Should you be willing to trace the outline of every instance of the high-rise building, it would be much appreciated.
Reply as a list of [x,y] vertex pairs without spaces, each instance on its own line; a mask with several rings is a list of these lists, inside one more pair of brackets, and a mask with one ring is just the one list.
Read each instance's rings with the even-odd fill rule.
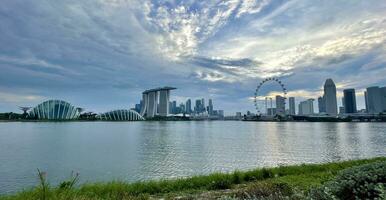
[[140,113],[143,101],[141,100],[139,104],[135,104],[135,106],[134,110],[139,113]]
[[178,111],[178,113],[186,113],[185,103],[184,105],[182,102],[179,106]]
[[343,108],[345,105],[345,98],[343,97],[341,98],[342,106]]
[[284,115],[285,113],[285,98],[279,95],[277,95],[275,99],[276,105],[276,114],[279,115]]
[[212,99],[209,99],[208,106],[208,113],[209,115],[213,115],[213,104]]
[[178,102],[174,101],[172,103],[172,114],[177,114],[178,113],[177,110],[177,103]]
[[197,99],[195,103],[195,105],[194,109],[195,113],[198,113],[196,114],[203,112],[201,111],[202,107],[202,103],[201,105],[202,101],[199,99]]
[[222,110],[218,110],[218,115],[221,119],[222,118],[224,117],[224,111]]
[[339,109],[339,114],[343,114],[347,112],[345,112],[345,107],[344,106],[340,106]]
[[367,113],[369,112],[368,101],[367,91],[364,91],[365,105],[365,109]]
[[202,98],[201,101],[201,107],[200,112],[203,113],[206,111],[205,102],[204,98]]
[[187,114],[191,114],[192,112],[191,99],[188,99],[186,102],[185,107],[185,111]]
[[377,86],[373,86],[375,87],[371,87],[367,88],[367,108],[368,106],[367,112],[372,114],[376,114],[382,112],[383,110],[382,93],[383,89],[382,89]]
[[313,103],[314,99],[308,99],[308,100],[300,102],[299,106],[298,110],[299,108],[299,113],[297,114],[302,115],[310,115],[314,114],[314,110]]
[[169,112],[169,103],[170,91],[175,89],[177,88],[169,87],[162,87],[144,91],[142,94],[142,99],[141,112],[140,114],[145,117],[151,118],[157,115],[163,116],[167,116]]
[[295,98],[293,97],[289,97],[289,115],[294,115],[296,114],[295,107]]
[[242,113],[240,112],[236,112],[236,116],[235,114],[236,118],[237,119],[241,119],[242,117]]
[[327,79],[324,85],[324,97],[326,108],[326,112],[328,115],[335,116],[338,114],[337,107],[336,88],[336,87],[332,79]]
[[276,115],[276,108],[268,108],[267,111],[267,115],[272,116]]
[[355,89],[346,89],[344,90],[343,91],[344,95],[342,104],[343,104],[345,114],[346,113],[356,113],[357,111],[356,98]]
[[323,97],[319,97],[318,100],[318,105],[319,113],[326,113],[326,107],[324,95]]
[[382,107],[382,111],[385,112],[386,112],[386,87],[382,87],[381,89],[380,87],[381,93],[381,97]]
[[169,101],[169,107],[168,105],[169,114],[173,114],[173,102],[171,101]]

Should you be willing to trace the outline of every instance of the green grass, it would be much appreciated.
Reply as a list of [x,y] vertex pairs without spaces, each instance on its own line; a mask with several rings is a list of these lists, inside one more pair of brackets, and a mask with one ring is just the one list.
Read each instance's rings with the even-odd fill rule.
[[223,173],[216,173],[204,176],[197,176],[189,178],[169,180],[150,181],[142,182],[130,183],[114,181],[115,182],[85,184],[78,187],[50,187],[44,188],[44,183],[33,189],[20,192],[16,194],[7,196],[0,196],[0,200],[37,199],[112,199],[146,199],[150,197],[170,197],[182,195],[192,194],[209,191],[214,191],[226,189],[232,189],[254,187],[266,188],[268,187],[285,185],[291,188],[296,188],[303,191],[306,191],[313,187],[318,186],[330,179],[334,178],[339,171],[351,167],[379,161],[385,161],[386,158],[376,158],[372,159],[359,160],[322,164],[306,164],[294,166],[282,166],[274,168],[266,168],[247,171],[243,172],[237,171],[229,174]]

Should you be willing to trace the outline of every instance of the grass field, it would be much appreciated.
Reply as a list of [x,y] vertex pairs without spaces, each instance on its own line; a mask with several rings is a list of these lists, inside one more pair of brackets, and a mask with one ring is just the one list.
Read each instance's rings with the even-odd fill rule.
[[306,164],[294,166],[282,166],[274,168],[265,168],[252,170],[243,172],[237,171],[228,174],[222,173],[217,173],[209,175],[180,179],[151,181],[131,183],[119,182],[96,183],[74,186],[77,179],[77,177],[64,181],[58,186],[49,186],[45,181],[44,174],[40,174],[41,184],[32,189],[26,190],[13,195],[5,196],[0,196],[0,200],[43,199],[72,199],[76,200],[97,199],[155,199],[160,198],[171,199],[175,198],[184,199],[199,199],[234,198],[238,197],[247,199],[250,195],[255,196],[270,196],[271,194],[280,193],[284,195],[296,192],[301,193],[306,193],[312,188],[319,186],[325,182],[334,178],[339,171],[356,166],[375,162],[386,161],[386,157],[369,159],[320,164]]

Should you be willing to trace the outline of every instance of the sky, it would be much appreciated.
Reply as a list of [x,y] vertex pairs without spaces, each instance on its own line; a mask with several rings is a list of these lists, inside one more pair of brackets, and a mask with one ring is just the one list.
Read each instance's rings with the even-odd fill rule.
[[[216,109],[223,109],[228,115],[238,111],[254,111],[253,97],[258,83],[266,78],[277,77],[285,84],[289,96],[294,96],[297,102],[309,98],[316,98],[322,94],[324,81],[331,77],[337,85],[339,103],[344,88],[356,88],[358,108],[364,108],[363,92],[368,86],[386,86],[386,0],[324,0],[320,1],[306,0],[231,0],[225,1],[163,0],[67,0],[63,1],[41,0],[1,0],[0,7],[0,112],[18,111],[18,106],[35,106],[44,100],[61,99],[90,111],[99,112],[132,107],[140,100],[142,91],[161,86],[173,86],[179,89],[172,91],[171,99],[184,102],[189,98],[212,98]],[[280,93],[280,87],[274,83],[266,83],[258,93],[259,98]]]

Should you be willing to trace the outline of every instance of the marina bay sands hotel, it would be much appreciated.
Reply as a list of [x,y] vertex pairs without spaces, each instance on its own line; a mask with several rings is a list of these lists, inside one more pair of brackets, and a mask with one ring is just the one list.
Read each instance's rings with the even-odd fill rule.
[[140,114],[144,117],[150,118],[158,115],[161,116],[167,116],[169,113],[169,105],[170,91],[175,89],[177,88],[171,87],[161,87],[163,88],[158,88],[147,90],[142,93],[142,101]]

